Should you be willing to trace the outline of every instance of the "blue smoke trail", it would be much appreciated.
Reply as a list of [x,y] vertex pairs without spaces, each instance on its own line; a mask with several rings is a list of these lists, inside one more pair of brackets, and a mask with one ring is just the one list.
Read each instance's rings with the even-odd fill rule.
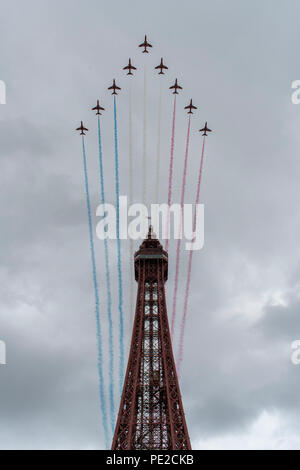
[[[113,337],[112,306],[111,284],[110,279],[109,257],[108,248],[108,242],[106,237],[104,240],[105,262],[106,276],[107,298],[107,308],[109,327],[109,376],[110,382],[109,386],[110,402],[110,409],[111,427],[113,433],[114,431],[114,413],[115,415],[114,406],[114,360],[113,341]],[[101,190],[101,202],[103,206],[105,203],[104,177],[103,166],[102,148],[101,139],[100,117],[98,114],[98,133],[99,155],[100,178]]]
[[122,393],[123,382],[124,372],[124,332],[123,309],[122,279],[121,256],[120,231],[120,219],[119,196],[119,172],[118,149],[117,119],[116,101],[116,97],[114,94],[114,129],[115,151],[115,174],[116,196],[116,223],[117,239],[118,261],[118,272],[119,294],[119,314],[120,336],[120,393]]
[[91,253],[92,269],[94,290],[95,298],[95,305],[96,323],[98,347],[98,362],[99,382],[100,402],[102,414],[102,419],[103,425],[106,444],[106,448],[109,448],[108,441],[109,443],[108,434],[107,417],[104,388],[103,367],[102,345],[101,326],[100,320],[99,297],[97,278],[95,256],[91,210],[89,192],[87,168],[86,156],[85,149],[84,136],[82,136],[82,148],[84,169],[85,185],[86,199],[88,216],[89,230],[90,245]]

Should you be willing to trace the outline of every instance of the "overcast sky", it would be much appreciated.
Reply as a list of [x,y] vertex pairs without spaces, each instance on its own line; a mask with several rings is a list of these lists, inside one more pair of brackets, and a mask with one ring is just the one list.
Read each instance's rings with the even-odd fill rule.
[[[138,71],[132,80],[135,178],[134,199],[140,201],[141,191],[143,68],[147,69],[147,124],[148,202],[153,202],[157,135],[157,117],[160,80],[153,69],[163,55],[170,70],[162,79],[163,101],[160,200],[165,202],[170,148],[172,96],[167,89],[176,76],[184,89],[178,100],[175,152],[174,201],[179,203],[187,120],[183,108],[192,97],[198,109],[192,119],[186,202],[194,202],[201,147],[200,129],[206,120],[214,132],[208,136],[200,201],[205,204],[205,248],[195,254],[180,386],[193,449],[237,448],[300,449],[300,368],[291,363],[291,342],[300,338],[299,188],[300,107],[291,103],[291,82],[300,78],[298,49],[300,4],[297,0],[256,0],[166,1],[34,0],[0,2],[0,77],[7,85],[7,105],[0,105],[1,191],[0,337],[7,345],[7,365],[0,367],[0,448],[9,449],[99,449],[104,447],[98,392],[97,355],[94,307],[80,137],[73,131],[82,118],[90,131],[86,142],[94,221],[99,195],[96,119],[90,109],[100,97],[106,110],[103,120],[103,145],[107,201],[115,202],[112,99],[107,90],[114,77],[123,89],[118,98],[121,194],[128,194],[128,101],[129,79],[122,70],[130,56]],[[104,334],[107,338],[105,275],[102,243],[97,239],[96,245]],[[128,243],[122,243],[124,273],[126,345],[130,342],[129,279]],[[118,318],[117,301],[116,245],[111,241],[110,247],[114,295],[113,310],[116,339]],[[170,315],[174,280],[174,255],[176,246],[173,240],[170,247],[169,278],[166,288]],[[181,317],[188,255],[183,250],[180,275],[178,317]],[[146,33],[154,47],[146,58],[137,47]],[[107,352],[104,363],[107,378]],[[177,353],[177,336],[173,348]]]

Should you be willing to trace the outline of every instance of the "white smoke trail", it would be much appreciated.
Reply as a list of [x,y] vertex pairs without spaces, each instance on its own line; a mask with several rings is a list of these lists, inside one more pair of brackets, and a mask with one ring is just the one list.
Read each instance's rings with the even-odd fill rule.
[[116,100],[116,96],[114,94],[114,131],[115,153],[115,176],[116,198],[116,220],[118,263],[118,275],[119,297],[119,317],[120,339],[119,343],[120,351],[120,394],[122,393],[124,374],[124,326],[123,303],[122,269],[121,252],[120,225],[120,218],[119,195],[119,167],[118,144],[117,112]]
[[[132,85],[130,79],[129,92],[129,152],[129,205],[133,204],[133,156],[132,133]],[[129,327],[129,332],[131,329],[131,325],[133,320],[134,314],[134,290],[133,267],[133,241],[130,237],[129,252],[129,263],[130,277],[129,275],[130,281],[130,315],[128,315]]]
[[156,180],[155,201],[157,205],[159,202],[159,190],[160,170],[160,157],[161,137],[161,123],[162,103],[162,81],[160,81],[159,101],[158,116],[158,128],[157,149],[156,170]]
[[147,167],[146,163],[147,155],[147,118],[146,120],[147,114],[147,98],[146,90],[147,82],[146,77],[147,69],[146,71],[146,66],[145,64],[144,71],[144,107],[143,128],[143,151],[142,172],[142,201],[145,205],[146,201],[146,179]]

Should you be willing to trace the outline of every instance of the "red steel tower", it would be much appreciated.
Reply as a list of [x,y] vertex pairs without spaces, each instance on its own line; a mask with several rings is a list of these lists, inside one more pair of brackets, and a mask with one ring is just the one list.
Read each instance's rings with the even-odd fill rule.
[[112,445],[112,450],[190,450],[191,446],[185,419],[171,343],[167,313],[164,284],[168,276],[168,254],[154,235],[150,226],[148,236],[134,255],[135,278],[138,283],[137,302],[129,358],[117,422]]

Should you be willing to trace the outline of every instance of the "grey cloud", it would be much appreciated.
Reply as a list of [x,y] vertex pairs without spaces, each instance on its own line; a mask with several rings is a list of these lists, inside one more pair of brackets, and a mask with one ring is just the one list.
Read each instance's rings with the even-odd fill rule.
[[[214,132],[207,141],[201,197],[205,205],[205,247],[194,259],[181,385],[190,434],[194,445],[203,437],[214,441],[235,433],[237,446],[264,410],[278,415],[286,427],[287,445],[299,431],[299,402],[297,390],[300,369],[290,363],[290,341],[298,338],[299,216],[298,200],[299,184],[299,108],[290,102],[290,83],[299,76],[293,46],[299,39],[299,3],[291,0],[288,8],[279,1],[242,2],[234,1],[190,2],[184,7],[173,2],[116,2],[114,7],[107,3],[91,0],[87,6],[80,1],[24,2],[16,0],[2,6],[0,40],[3,45],[0,78],[7,82],[8,104],[0,107],[1,173],[1,199],[0,338],[7,342],[8,365],[0,368],[0,448],[102,448],[104,444],[99,405],[94,311],[80,141],[73,131],[82,118],[90,130],[86,143],[93,212],[99,200],[99,176],[95,119],[90,109],[98,97],[103,99],[106,110],[103,120],[103,144],[107,201],[114,202],[114,177],[112,103],[106,89],[112,78],[118,78],[122,88],[119,100],[119,126],[121,193],[128,194],[128,80],[119,69],[130,55],[138,67],[133,96],[134,119],[135,199],[139,201],[141,189],[142,128],[141,124],[144,59],[135,46],[146,30],[154,45],[148,68],[148,121],[149,203],[155,170],[151,165],[156,157],[158,84],[151,74],[151,66],[163,55],[169,66],[169,74],[163,82],[164,111],[162,129],[161,199],[165,201],[170,145],[170,116],[172,103],[167,92],[169,82],[177,75],[185,88],[178,101],[174,183],[174,201],[179,201],[187,119],[181,109],[192,96],[199,109],[193,118],[186,200],[193,203],[200,153],[199,127],[207,120]],[[106,294],[102,244],[96,241],[104,341],[107,348]],[[116,278],[116,246],[111,242],[114,325],[118,323]],[[178,312],[178,325],[181,317],[187,264],[187,254],[182,252]],[[175,244],[171,242],[169,280],[166,286],[169,311],[172,304]],[[128,244],[123,242],[124,292],[129,290]],[[126,345],[130,340],[129,299],[125,295]],[[284,296],[285,307],[275,302],[277,296]],[[177,353],[178,339],[176,335],[173,349]],[[117,370],[117,328],[115,340]],[[104,365],[107,372],[107,354]]]

